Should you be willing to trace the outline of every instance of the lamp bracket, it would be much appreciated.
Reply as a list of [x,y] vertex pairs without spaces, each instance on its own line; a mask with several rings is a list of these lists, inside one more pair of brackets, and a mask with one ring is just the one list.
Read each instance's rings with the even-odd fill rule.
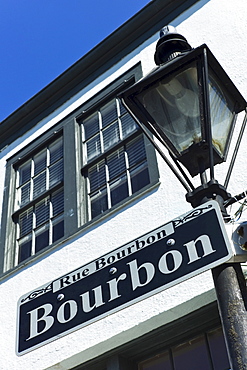
[[227,213],[224,203],[227,200],[231,198],[231,194],[227,192],[226,188],[215,180],[214,179],[207,182],[209,183],[203,184],[201,185],[194,190],[187,193],[186,195],[186,199],[192,206],[194,208],[210,200],[216,200],[218,203],[220,207],[223,216],[225,220],[229,220],[230,216]]
[[247,191],[245,191],[228,199],[224,202],[224,206],[227,207],[247,197]]

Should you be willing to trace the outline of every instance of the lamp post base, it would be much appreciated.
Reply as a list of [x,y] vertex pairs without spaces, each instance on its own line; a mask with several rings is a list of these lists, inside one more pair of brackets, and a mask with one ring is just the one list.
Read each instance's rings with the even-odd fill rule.
[[225,187],[221,185],[215,180],[211,180],[207,183],[203,184],[192,191],[187,193],[186,195],[186,199],[192,206],[194,208],[208,201],[213,199],[217,201],[220,207],[223,216],[225,221],[228,221],[230,218],[228,214],[224,205],[224,201],[231,199],[231,194],[226,191]]
[[214,281],[217,296],[219,311],[220,315],[230,362],[231,370],[247,370],[247,297],[246,284],[240,263],[232,263],[227,264],[223,264],[212,269],[212,273]]

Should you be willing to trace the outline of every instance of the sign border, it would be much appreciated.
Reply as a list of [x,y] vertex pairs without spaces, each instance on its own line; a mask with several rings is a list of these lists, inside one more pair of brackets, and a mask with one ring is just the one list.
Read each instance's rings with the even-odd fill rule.
[[[215,201],[210,201],[190,211],[143,235],[117,248],[79,268],[76,269],[48,283],[43,285],[36,289],[20,297],[17,304],[17,320],[16,343],[16,354],[20,356],[40,347],[55,340],[101,319],[143,300],[193,277],[200,274],[229,260],[233,255],[233,251],[226,231],[224,222],[218,203]],[[210,263],[198,269],[144,294],[118,306],[72,328],[67,330],[21,352],[18,351],[19,342],[20,306],[31,300],[32,300],[52,290],[53,284],[62,278],[83,269],[84,270],[96,261],[102,258],[106,258],[115,252],[133,243],[139,239],[151,235],[158,230],[164,229],[165,226],[172,223],[174,227],[174,233],[176,228],[207,212],[212,210],[215,210],[216,214],[228,254],[224,257],[216,261]],[[112,266],[116,261],[115,261],[103,267]],[[85,278],[90,275],[98,271],[92,271],[91,274],[86,275]],[[153,244],[153,242],[143,247],[144,248]],[[59,292],[60,288],[52,292]],[[131,253],[135,254],[138,250]],[[169,234],[164,237],[165,239]]]

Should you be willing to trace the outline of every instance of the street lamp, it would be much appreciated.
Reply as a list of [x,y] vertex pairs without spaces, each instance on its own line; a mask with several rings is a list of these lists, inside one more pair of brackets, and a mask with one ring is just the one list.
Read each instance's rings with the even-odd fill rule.
[[[219,203],[225,222],[230,221],[225,207],[246,196],[245,192],[233,198],[226,190],[247,119],[245,115],[224,185],[218,183],[214,175],[214,166],[226,161],[228,151],[236,119],[239,113],[246,110],[247,103],[211,52],[205,44],[193,49],[182,35],[176,33],[174,27],[168,26],[161,31],[154,58],[157,67],[146,76],[123,92],[121,96],[124,105],[133,116],[187,191],[186,199],[194,208],[209,200],[214,199]],[[232,369],[243,369],[247,367],[240,367],[240,362],[246,366],[247,362],[247,319],[243,291],[246,290],[240,263],[222,265],[212,270],[213,274],[221,318]],[[168,159],[165,153],[156,142],[153,137],[163,144],[170,154],[172,161]],[[200,175],[201,185],[195,188],[191,178]],[[235,306],[235,312],[231,307]],[[235,339],[233,334],[235,330]]]

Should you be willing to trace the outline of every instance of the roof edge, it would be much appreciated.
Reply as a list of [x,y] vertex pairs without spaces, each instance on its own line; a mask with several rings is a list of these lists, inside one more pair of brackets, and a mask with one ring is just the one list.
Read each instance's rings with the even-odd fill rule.
[[152,0],[142,9],[87,53],[70,67],[6,118],[0,124],[0,149],[4,147],[27,131],[43,118],[55,110],[79,91],[120,60],[125,55],[129,53],[148,38],[160,30],[163,26],[176,17],[192,5],[199,0]]

